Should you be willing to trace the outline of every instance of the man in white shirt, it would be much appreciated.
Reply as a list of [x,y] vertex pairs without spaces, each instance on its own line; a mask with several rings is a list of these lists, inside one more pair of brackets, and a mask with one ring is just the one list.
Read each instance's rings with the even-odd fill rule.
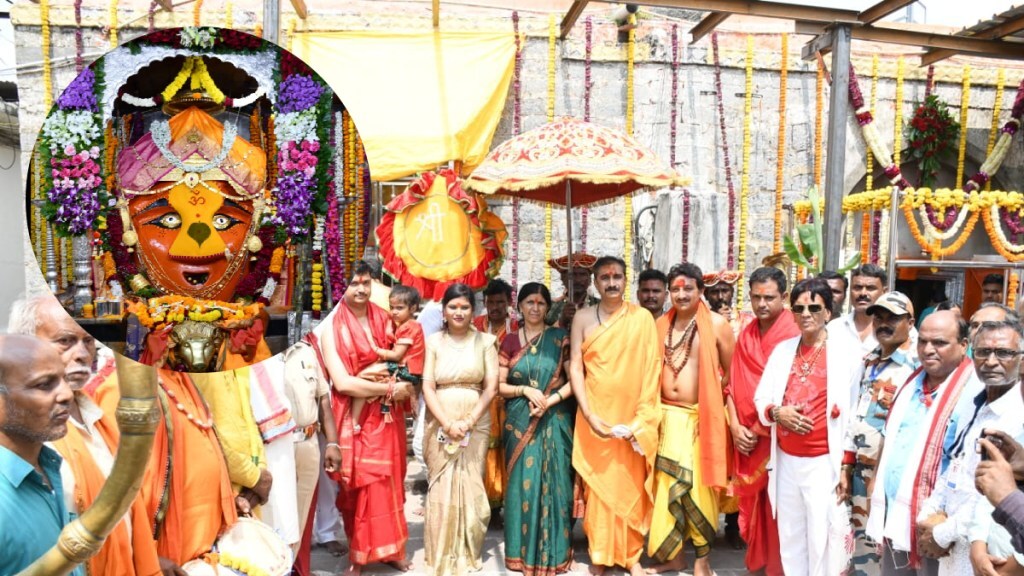
[[872,318],[866,311],[886,291],[887,275],[884,269],[876,265],[870,264],[865,264],[851,271],[850,286],[850,313],[838,317],[829,322],[828,329],[830,334],[841,335],[847,337],[858,346],[861,358],[874,350],[878,345],[873,330]]
[[[1002,430],[1014,434],[1024,428],[1024,399],[1021,394],[1019,377],[1021,328],[1016,322],[982,322],[973,340],[973,353],[976,372],[985,385],[984,391],[974,396],[962,396],[946,437],[944,470],[938,479],[935,488],[918,515],[918,542],[922,553],[939,560],[939,575],[984,574],[995,573],[989,556],[987,543],[992,524],[991,507],[975,487],[974,475],[981,458],[975,446],[985,428]],[[980,514],[976,513],[979,506],[985,509]]]

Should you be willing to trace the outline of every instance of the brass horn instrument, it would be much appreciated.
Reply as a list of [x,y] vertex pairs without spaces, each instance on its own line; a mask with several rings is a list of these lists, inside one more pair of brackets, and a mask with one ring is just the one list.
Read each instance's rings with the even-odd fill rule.
[[106,538],[129,509],[141,486],[144,472],[149,459],[160,414],[156,398],[157,372],[154,367],[138,363],[117,353],[116,360],[120,397],[116,413],[121,440],[111,472],[94,503],[75,520],[64,527],[56,544],[17,576],[60,576],[68,574],[78,565],[86,561],[101,548]]

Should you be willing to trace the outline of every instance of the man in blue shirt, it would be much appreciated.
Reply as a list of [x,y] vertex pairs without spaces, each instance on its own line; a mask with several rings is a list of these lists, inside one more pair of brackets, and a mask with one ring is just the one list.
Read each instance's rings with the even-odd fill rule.
[[0,576],[15,574],[31,564],[57,542],[61,529],[70,520],[65,507],[60,472],[61,456],[42,444],[65,436],[73,397],[71,389],[63,379],[65,367],[56,349],[48,343],[31,336],[17,335],[0,335]]

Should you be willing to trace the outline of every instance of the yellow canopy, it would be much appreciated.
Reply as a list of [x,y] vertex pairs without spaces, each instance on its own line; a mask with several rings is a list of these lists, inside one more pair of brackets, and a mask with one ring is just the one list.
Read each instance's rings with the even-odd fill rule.
[[463,174],[468,174],[484,159],[503,111],[514,67],[515,39],[513,32],[439,31],[364,31],[297,33],[292,48],[294,53],[314,68],[328,82],[351,113],[365,148],[373,181],[389,181],[432,168],[450,160],[463,161]]

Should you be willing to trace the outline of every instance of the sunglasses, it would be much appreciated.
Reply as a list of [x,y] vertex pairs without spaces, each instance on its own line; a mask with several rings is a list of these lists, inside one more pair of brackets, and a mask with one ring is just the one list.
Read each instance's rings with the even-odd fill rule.
[[793,313],[798,315],[803,314],[805,310],[812,314],[816,314],[822,312],[824,308],[824,306],[820,304],[816,304],[802,305],[797,304],[792,306],[791,309]]

